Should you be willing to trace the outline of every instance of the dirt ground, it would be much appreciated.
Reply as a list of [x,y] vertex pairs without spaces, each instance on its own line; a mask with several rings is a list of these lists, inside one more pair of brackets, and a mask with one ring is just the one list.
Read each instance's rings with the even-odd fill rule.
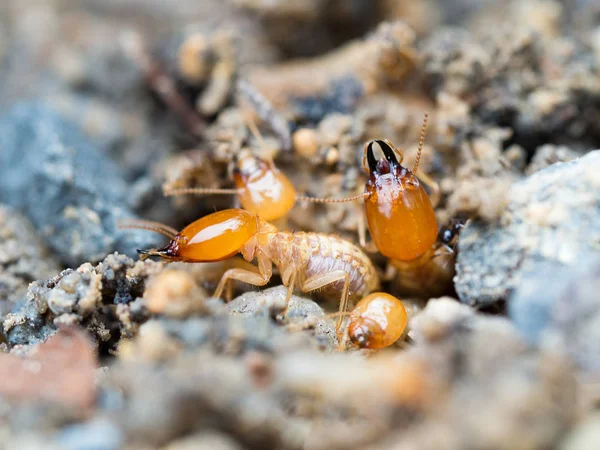
[[[586,0],[424,0],[417,2],[397,0],[1,0],[0,13],[0,449],[132,450],[243,449],[534,449],[589,450],[600,448],[600,27],[600,3]],[[141,230],[119,229],[123,221],[146,218],[178,229],[215,210],[240,207],[235,195],[165,196],[163,190],[186,188],[232,189],[231,165],[243,151],[273,160],[302,197],[344,198],[362,193],[369,175],[363,169],[364,143],[385,138],[404,151],[404,166],[413,168],[425,113],[429,124],[418,168],[440,186],[436,206],[440,249],[448,232],[454,233],[447,250],[422,264],[394,263],[396,273],[368,235],[364,251],[382,281],[379,289],[403,300],[409,321],[399,341],[382,350],[343,348],[333,316],[338,304],[320,294],[295,292],[285,315],[281,315],[286,292],[278,272],[263,289],[235,282],[231,302],[211,296],[225,270],[248,266],[238,257],[198,265],[139,258],[136,250],[164,245],[167,238]],[[361,202],[318,204],[304,200],[276,223],[279,229],[332,234],[357,245],[364,212]]]

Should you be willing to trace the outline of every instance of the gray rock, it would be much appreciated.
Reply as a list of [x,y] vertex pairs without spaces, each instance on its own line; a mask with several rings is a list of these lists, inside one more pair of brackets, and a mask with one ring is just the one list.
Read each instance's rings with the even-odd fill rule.
[[554,448],[556,441],[562,437],[576,416],[576,381],[567,359],[553,349],[540,349],[526,345],[512,323],[505,318],[477,313],[470,307],[447,298],[431,300],[423,311],[411,321],[415,343],[407,352],[420,358],[426,365],[424,372],[444,386],[442,396],[435,396],[435,412],[426,415],[418,422],[398,431],[389,448],[433,448],[448,449],[471,448],[485,449],[532,448]]
[[552,276],[562,278],[565,268],[579,265],[583,255],[600,253],[600,151],[594,151],[583,157],[567,163],[559,163],[538,172],[512,186],[508,196],[508,206],[496,224],[490,224],[479,221],[472,222],[461,232],[455,286],[461,301],[473,305],[488,306],[508,298],[512,290],[521,285],[524,272],[535,271],[542,262],[552,262],[557,267]]
[[148,233],[119,231],[116,226],[118,220],[134,218],[126,203],[127,186],[119,167],[96,149],[93,142],[84,136],[79,129],[48,107],[33,103],[22,103],[0,117],[0,200],[21,209],[31,220],[47,243],[66,264],[76,266],[86,261],[98,261],[115,250],[133,256],[137,248],[151,247],[156,242],[155,237]]
[[[333,321],[327,319],[321,307],[311,299],[293,295],[290,301],[286,315],[286,319],[292,327],[302,328],[304,324],[313,330],[316,338],[330,350],[335,348],[337,344],[337,338]],[[229,314],[236,316],[276,315],[282,309],[287,290],[283,285],[259,291],[253,291],[247,292],[227,304]]]
[[576,425],[559,447],[560,450],[596,450],[600,445],[600,415],[597,411],[592,413]]
[[544,346],[564,349],[578,368],[589,375],[600,374],[600,297],[600,259],[582,258],[580,267],[563,269],[559,266],[546,263],[540,266],[538,273],[528,273],[523,276],[523,283],[511,296],[508,309],[509,314],[519,331],[531,341]]
[[59,271],[59,266],[43,245],[30,222],[14,209],[0,204],[0,315],[15,307],[12,302],[18,302],[24,300],[29,283],[39,278],[49,278]]
[[60,448],[67,450],[116,450],[122,447],[124,437],[122,431],[114,424],[107,419],[97,418],[85,423],[70,425],[61,430],[57,438]]
[[557,162],[568,162],[582,155],[566,146],[558,146],[550,144],[546,144],[536,149],[536,150],[526,170],[526,174],[530,175],[538,171],[548,167]]
[[539,342],[542,334],[552,320],[552,308],[564,290],[566,281],[572,278],[573,270],[565,267],[559,263],[550,261],[545,261],[535,265],[533,270],[524,272],[522,277],[523,283],[512,293],[508,306],[508,313],[515,325],[529,342],[533,344]]

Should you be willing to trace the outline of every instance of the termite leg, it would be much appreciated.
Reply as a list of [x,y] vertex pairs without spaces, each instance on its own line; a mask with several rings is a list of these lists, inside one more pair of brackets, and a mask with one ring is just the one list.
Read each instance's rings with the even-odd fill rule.
[[237,280],[256,286],[263,286],[267,284],[272,275],[272,262],[263,254],[257,255],[258,265],[258,273],[250,270],[237,268],[227,270],[223,275],[217,287],[213,296],[217,298],[221,298],[224,290],[228,282],[232,280]]
[[291,298],[293,294],[293,292],[296,282],[297,274],[297,270],[295,266],[290,265],[281,273],[282,283],[288,287],[285,300],[285,306],[282,315],[285,316]]
[[340,316],[336,324],[336,332],[339,332],[340,328],[343,323],[343,315],[346,311],[348,302],[350,281],[349,274],[342,270],[337,270],[325,274],[317,275],[311,277],[304,281],[301,287],[303,292],[308,292],[322,288],[332,283],[343,280],[344,284],[341,295],[339,308]]
[[455,250],[446,244],[443,244],[436,248],[431,258],[432,259],[437,258],[436,265],[441,268],[445,269],[454,262]]
[[393,280],[397,277],[398,273],[398,269],[388,261],[385,272],[384,273],[382,277],[382,281],[388,282]]
[[451,255],[455,253],[454,249],[449,246],[445,244],[441,244],[435,251],[433,255],[434,258],[440,256],[442,256]]
[[244,120],[247,126],[251,133],[257,141],[260,147],[264,149],[266,146],[262,134],[258,128],[256,122],[250,113],[244,113]]
[[355,206],[357,215],[357,227],[359,243],[362,248],[366,248],[366,226],[365,215],[363,209],[360,205],[356,204]]
[[436,208],[439,203],[441,197],[439,184],[428,175],[422,171],[417,170],[416,176],[431,190],[431,194],[429,196],[431,203],[433,208]]
[[233,287],[234,287],[232,282],[228,282],[227,287],[225,295],[225,299],[227,303],[231,301],[233,298]]
[[357,228],[359,243],[360,247],[364,249],[368,253],[376,253],[378,250],[374,243],[371,241],[367,243],[366,240],[366,232],[367,228],[366,223],[364,210],[361,204],[356,204],[357,222]]

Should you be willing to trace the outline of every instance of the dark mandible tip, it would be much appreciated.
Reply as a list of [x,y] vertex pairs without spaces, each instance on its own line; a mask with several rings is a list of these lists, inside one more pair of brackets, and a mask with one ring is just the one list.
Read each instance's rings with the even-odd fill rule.
[[377,168],[377,160],[374,155],[373,144],[378,141],[371,140],[373,141],[368,142],[366,150],[366,154],[368,166],[371,173],[375,172]]
[[391,146],[389,142],[384,140],[377,140],[374,142],[377,142],[381,149],[387,161],[389,162],[391,166],[395,166],[399,165],[396,155],[393,148]]

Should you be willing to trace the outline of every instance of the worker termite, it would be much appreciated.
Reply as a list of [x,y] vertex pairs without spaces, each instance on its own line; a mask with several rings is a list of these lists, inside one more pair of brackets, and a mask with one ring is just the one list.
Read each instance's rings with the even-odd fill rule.
[[351,346],[361,349],[380,349],[394,344],[402,335],[406,327],[408,319],[406,310],[402,302],[392,295],[381,292],[376,292],[368,295],[359,301],[351,312],[342,312],[334,314],[349,315],[345,331],[341,337],[338,328],[338,337],[340,341],[339,348],[344,349],[349,341]]
[[255,155],[248,149],[243,149],[233,160],[232,178],[235,185],[235,189],[188,188],[168,189],[163,191],[166,196],[173,196],[189,194],[205,195],[220,194],[236,195],[242,208],[268,221],[275,221],[285,217],[290,210],[294,207],[297,201],[316,203],[328,203],[345,202],[360,199],[363,195],[342,199],[315,198],[298,195],[294,186],[287,176],[278,169],[272,160],[268,160]]
[[[296,286],[304,292],[319,290],[327,297],[340,297],[340,312],[346,311],[349,299],[366,295],[379,287],[379,277],[369,258],[355,245],[334,235],[308,232],[293,233],[279,230],[262,218],[243,209],[229,209],[210,214],[192,223],[179,232],[167,226],[150,222],[124,222],[119,225],[123,228],[140,228],[157,232],[169,237],[170,242],[163,248],[138,251],[143,259],[154,255],[170,261],[197,262],[213,262],[229,258],[239,253],[248,261],[257,260],[258,272],[237,268],[227,270],[223,275],[214,293],[214,297],[221,297],[230,280],[238,280],[256,286],[265,286],[271,278],[273,264],[278,268],[284,286],[288,287],[285,303],[286,307]],[[338,330],[343,320],[341,313],[338,322]]]

